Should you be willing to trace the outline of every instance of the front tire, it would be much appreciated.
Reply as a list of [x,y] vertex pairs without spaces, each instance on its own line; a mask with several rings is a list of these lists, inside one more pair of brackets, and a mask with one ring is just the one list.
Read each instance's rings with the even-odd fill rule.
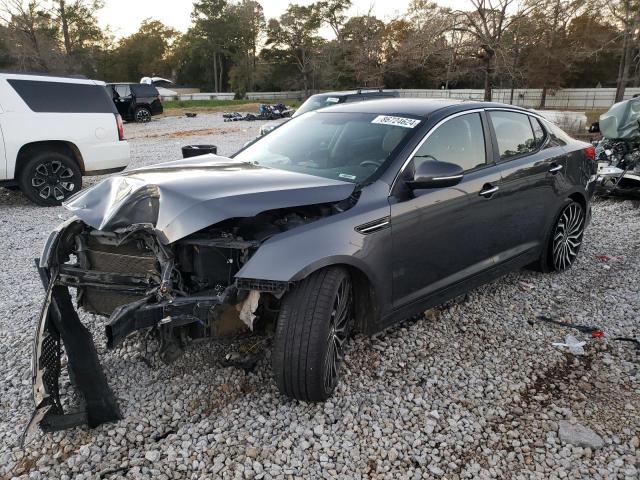
[[573,265],[581,247],[584,232],[586,217],[586,213],[584,207],[576,201],[570,200],[562,210],[557,218],[551,233],[546,250],[541,261],[542,270],[546,272],[561,272],[568,269]]
[[297,285],[284,297],[278,320],[274,341],[272,366],[275,379],[281,392],[287,396],[306,401],[323,401],[331,396],[340,378],[340,370],[344,355],[344,350],[351,326],[353,314],[353,288],[350,276],[347,270],[341,267],[328,267],[312,274]]
[[66,199],[77,192],[82,188],[82,176],[79,168],[75,161],[63,153],[53,151],[38,153],[28,160],[21,170],[19,178],[19,186],[24,195],[30,200],[40,206],[58,206]]

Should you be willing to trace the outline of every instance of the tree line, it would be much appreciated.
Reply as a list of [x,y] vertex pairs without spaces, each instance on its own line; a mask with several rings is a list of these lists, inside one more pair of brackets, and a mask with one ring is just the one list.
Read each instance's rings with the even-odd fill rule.
[[76,73],[109,81],[137,81],[144,76],[157,75],[173,79],[177,83],[216,92],[232,91],[241,96],[247,91],[320,90],[380,86],[391,88],[484,88],[486,100],[491,99],[491,88],[541,88],[543,106],[548,91],[570,87],[616,87],[619,100],[628,86],[640,86],[640,0],[470,0],[468,10],[451,10],[428,0],[412,0],[406,12],[385,22],[371,13],[349,17],[352,0],[320,0],[308,6],[291,4],[279,18],[266,19],[260,2],[253,0],[197,0],[193,5],[191,27],[183,34],[155,19],[144,20],[136,33],[117,40],[111,30],[98,27],[97,13],[104,5],[103,0],[0,0],[0,68],[5,70],[56,73]]

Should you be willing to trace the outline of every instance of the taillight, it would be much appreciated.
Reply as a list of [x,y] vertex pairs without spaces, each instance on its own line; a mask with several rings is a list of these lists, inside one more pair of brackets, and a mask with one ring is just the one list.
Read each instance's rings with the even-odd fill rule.
[[121,141],[125,139],[124,128],[122,117],[118,114],[115,115],[116,118],[118,133],[119,140]]
[[583,150],[585,154],[590,160],[595,161],[596,157],[596,150],[595,146],[591,145],[592,146],[587,147]]
[[161,104],[162,102],[162,97],[159,95],[157,95],[157,99]]

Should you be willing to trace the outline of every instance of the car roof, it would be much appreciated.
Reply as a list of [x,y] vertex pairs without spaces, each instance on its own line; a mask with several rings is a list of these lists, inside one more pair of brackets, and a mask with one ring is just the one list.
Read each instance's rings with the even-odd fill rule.
[[369,89],[364,88],[362,89],[344,91],[340,91],[324,92],[313,95],[311,97],[338,97],[361,96],[399,96],[399,92],[395,90],[391,90]]
[[385,98],[387,99],[371,100],[364,102],[348,103],[322,108],[317,112],[367,113],[371,114],[394,115],[411,115],[425,118],[437,111],[445,109],[449,109],[453,112],[484,108],[506,108],[531,113],[524,109],[510,105],[493,102],[481,102],[451,99],[429,98]]
[[83,75],[66,75],[42,73],[20,72],[12,72],[0,70],[0,77],[9,80],[20,80],[43,81],[70,83],[93,84],[104,85],[103,81],[90,79]]

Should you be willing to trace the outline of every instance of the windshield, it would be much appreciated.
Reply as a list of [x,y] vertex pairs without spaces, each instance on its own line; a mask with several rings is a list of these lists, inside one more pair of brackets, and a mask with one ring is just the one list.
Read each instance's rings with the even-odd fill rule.
[[325,107],[331,106],[342,102],[344,100],[337,96],[323,95],[313,95],[304,102],[295,112],[291,117],[297,117],[307,112],[316,110]]
[[290,121],[255,142],[233,157],[238,160],[258,165],[355,183],[360,183],[371,177],[394,152],[402,147],[415,131],[421,121],[416,118],[358,113],[314,112]]

